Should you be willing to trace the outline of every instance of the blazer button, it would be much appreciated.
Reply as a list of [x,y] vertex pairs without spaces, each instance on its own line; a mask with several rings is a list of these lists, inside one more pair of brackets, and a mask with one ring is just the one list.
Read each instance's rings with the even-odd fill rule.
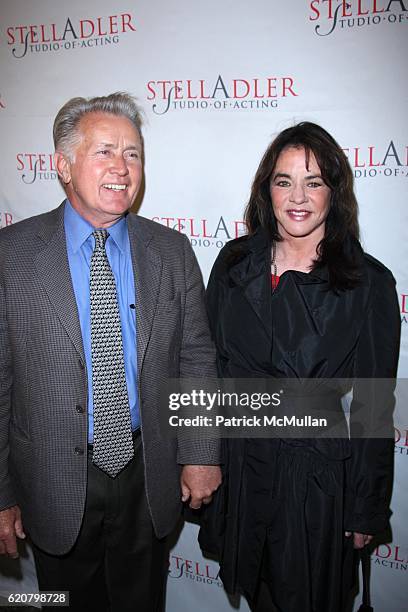
[[84,454],[84,450],[80,447],[75,447],[74,452],[75,454],[80,456]]
[[75,407],[76,411],[78,414],[82,414],[84,413],[84,409],[83,406],[79,405],[76,405]]

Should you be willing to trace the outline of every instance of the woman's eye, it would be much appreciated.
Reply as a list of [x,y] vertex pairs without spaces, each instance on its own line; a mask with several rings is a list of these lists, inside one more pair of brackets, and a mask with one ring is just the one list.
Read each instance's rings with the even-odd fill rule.
[[288,187],[290,185],[289,181],[284,180],[280,180],[275,183],[276,186],[283,187]]
[[307,185],[312,188],[317,188],[321,186],[321,183],[316,182],[312,182]]

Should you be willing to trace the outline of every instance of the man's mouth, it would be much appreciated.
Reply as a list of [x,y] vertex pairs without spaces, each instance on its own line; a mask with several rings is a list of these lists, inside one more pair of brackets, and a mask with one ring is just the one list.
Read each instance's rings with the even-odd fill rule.
[[116,184],[110,183],[112,184],[104,184],[103,186],[104,188],[116,191],[123,191],[127,189],[127,185],[121,184]]

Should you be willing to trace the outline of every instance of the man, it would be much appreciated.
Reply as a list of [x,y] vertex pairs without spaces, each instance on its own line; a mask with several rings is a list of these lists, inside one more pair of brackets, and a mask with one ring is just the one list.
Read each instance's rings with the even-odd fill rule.
[[159,428],[159,385],[169,377],[215,376],[214,356],[202,300],[202,279],[187,237],[128,212],[139,189],[142,176],[142,144],[139,113],[131,96],[120,93],[94,99],[73,98],[60,110],[54,122],[55,164],[68,199],[58,208],[0,231],[0,552],[17,556],[16,537],[23,538],[25,528],[32,538],[40,590],[70,590],[71,609],[151,612],[162,610],[166,567],[165,537],[172,531],[180,514],[182,500],[195,509],[208,502],[221,480],[217,442],[165,439]]

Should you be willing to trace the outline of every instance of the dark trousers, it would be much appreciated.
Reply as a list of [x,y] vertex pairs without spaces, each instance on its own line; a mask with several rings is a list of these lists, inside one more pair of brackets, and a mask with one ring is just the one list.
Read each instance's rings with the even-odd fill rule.
[[83,521],[78,538],[72,550],[64,556],[49,555],[35,546],[33,548],[40,590],[47,591],[65,590],[70,592],[70,609],[79,612],[163,612],[168,554],[166,541],[157,539],[154,533],[145,492],[141,437],[137,434],[134,438],[135,457],[117,477],[112,479],[92,464],[92,453],[88,452],[88,476],[87,497]]

